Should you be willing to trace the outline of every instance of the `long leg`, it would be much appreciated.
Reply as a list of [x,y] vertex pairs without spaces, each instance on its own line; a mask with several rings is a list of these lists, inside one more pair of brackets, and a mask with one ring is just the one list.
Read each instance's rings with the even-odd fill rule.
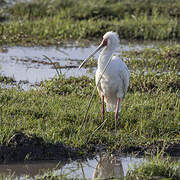
[[102,96],[102,118],[104,122],[104,111],[105,113],[104,108],[104,96]]
[[117,102],[115,113],[115,132],[117,132],[117,123],[119,110],[120,101],[120,97],[119,99],[118,97]]

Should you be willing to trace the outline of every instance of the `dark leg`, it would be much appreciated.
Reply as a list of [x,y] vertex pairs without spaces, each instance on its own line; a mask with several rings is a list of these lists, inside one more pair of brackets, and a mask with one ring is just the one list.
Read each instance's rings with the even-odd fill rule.
[[102,96],[102,118],[104,122],[104,96]]
[[117,126],[118,114],[119,110],[120,98],[119,99],[118,97],[117,102],[115,113],[115,132],[117,132]]

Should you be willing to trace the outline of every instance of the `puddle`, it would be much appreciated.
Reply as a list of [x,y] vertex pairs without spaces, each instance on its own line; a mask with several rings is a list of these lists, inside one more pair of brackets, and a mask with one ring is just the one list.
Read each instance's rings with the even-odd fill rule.
[[9,175],[9,173],[14,173],[13,178],[18,177],[19,179],[23,179],[23,177],[28,175],[30,179],[35,177],[36,176],[40,176],[45,173],[49,171],[54,175],[56,176],[67,175],[68,178],[76,178],[80,179],[84,178],[88,179],[99,178],[108,178],[113,177],[120,178],[126,176],[128,169],[133,167],[133,163],[137,165],[145,161],[144,158],[130,157],[131,156],[125,157],[121,157],[110,155],[109,155],[103,154],[105,155],[98,156],[92,160],[88,160],[83,162],[79,161],[75,161],[71,163],[66,164],[64,163],[60,163],[56,161],[46,161],[36,162],[25,164],[27,163],[19,164],[14,164],[0,165],[0,175]]
[[[98,178],[109,179],[113,177],[118,178],[122,178],[127,175],[128,168],[132,168],[133,166],[133,164],[139,165],[141,163],[145,161],[145,159],[144,158],[126,157],[110,156],[104,155],[102,156],[100,158],[100,156],[93,160],[90,160],[86,162],[84,162],[80,164],[79,162],[75,162],[69,165],[64,166],[61,171],[68,172],[67,170],[70,169],[69,171],[69,173],[71,169],[77,170],[72,173],[70,173],[69,177],[71,178],[76,177],[89,179]],[[59,170],[59,174],[60,173],[59,169],[57,172],[57,174]]]
[[[54,70],[54,65],[48,59],[44,57],[44,55],[50,58],[53,63],[59,63],[60,66],[64,66],[61,69],[62,74],[63,74],[67,77],[73,76],[78,77],[84,75],[91,77],[93,77],[95,72],[95,68],[83,68],[80,70],[77,68],[73,68],[71,67],[76,67],[80,64],[80,60],[85,59],[98,45],[93,45],[85,47],[80,47],[73,44],[69,44],[59,47],[52,46],[50,47],[23,47],[19,46],[4,48],[0,53],[0,73],[6,76],[14,77],[17,82],[21,82],[23,81],[28,82],[31,84],[39,83],[41,81],[50,79],[56,75],[57,75],[55,68]],[[115,52],[120,55],[122,51],[127,51],[133,49],[141,49],[148,46],[148,47],[153,45],[140,45],[136,44],[132,45],[126,44],[121,44],[120,48]],[[94,57],[97,59],[99,54],[98,52]]]
[[[54,176],[55,177],[64,175],[68,178],[89,179],[99,178],[106,179],[111,179],[111,177],[114,177],[120,179],[126,176],[128,169],[133,168],[135,164],[137,166],[146,161],[144,157],[124,156],[116,156],[103,153],[103,154],[97,156],[93,159],[91,159],[84,161],[79,160],[71,162],[66,163],[68,162],[47,161],[43,161],[37,162],[37,161],[30,163],[26,163],[6,164],[0,165],[0,175],[3,175],[8,176],[9,174],[13,174],[13,178],[16,179],[24,179],[25,175],[26,176],[30,177],[25,179],[33,179],[45,174],[50,174]],[[172,162],[173,161],[179,161],[179,157],[171,157]]]

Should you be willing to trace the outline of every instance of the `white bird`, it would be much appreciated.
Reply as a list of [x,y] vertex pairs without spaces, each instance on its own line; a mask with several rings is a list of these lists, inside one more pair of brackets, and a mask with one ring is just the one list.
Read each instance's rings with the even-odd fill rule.
[[[128,89],[129,83],[130,74],[127,65],[117,56],[113,56],[113,54],[120,44],[119,35],[115,32],[107,32],[103,37],[101,44],[97,47],[95,51],[90,54],[82,63],[79,67],[80,68],[96,53],[101,49],[103,48],[103,49],[98,59],[98,65],[96,73],[96,84],[98,92],[102,99],[102,117],[104,121],[104,100],[106,104],[106,108],[107,112],[111,111],[115,112],[115,130],[116,128],[116,123],[118,118],[118,114],[121,110],[121,105],[122,101],[126,94]],[[107,67],[107,63],[109,63],[108,65]]]

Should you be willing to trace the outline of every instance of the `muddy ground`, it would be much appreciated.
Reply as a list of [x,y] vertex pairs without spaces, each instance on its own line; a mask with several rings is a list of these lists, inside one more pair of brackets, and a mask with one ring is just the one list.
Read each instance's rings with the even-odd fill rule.
[[[34,136],[28,136],[21,132],[17,132],[12,136],[7,145],[1,145],[0,148],[0,163],[5,163],[14,162],[25,161],[46,160],[57,160],[64,161],[69,159],[73,160],[81,158],[81,159],[89,157],[96,153],[103,150],[104,152],[107,148],[103,146],[92,146],[88,152],[84,153],[79,149],[78,148],[68,147],[65,146],[61,143],[51,144],[53,143],[46,143],[42,138]],[[150,150],[150,151],[155,153],[156,145],[152,145],[152,146],[147,148],[131,146],[127,148],[120,150],[121,153],[127,153],[125,154],[134,153],[139,155],[143,155],[146,151]],[[168,146],[165,149],[165,153],[166,153],[171,156],[180,156],[180,143],[176,143]]]
[[21,161],[43,160],[63,160],[79,158],[81,157],[79,150],[75,148],[67,147],[60,143],[53,144],[51,143],[46,143],[42,138],[34,136],[28,136],[23,133],[19,132],[18,132],[13,135],[8,143],[8,145],[4,145],[0,146],[0,163],[16,162]]

